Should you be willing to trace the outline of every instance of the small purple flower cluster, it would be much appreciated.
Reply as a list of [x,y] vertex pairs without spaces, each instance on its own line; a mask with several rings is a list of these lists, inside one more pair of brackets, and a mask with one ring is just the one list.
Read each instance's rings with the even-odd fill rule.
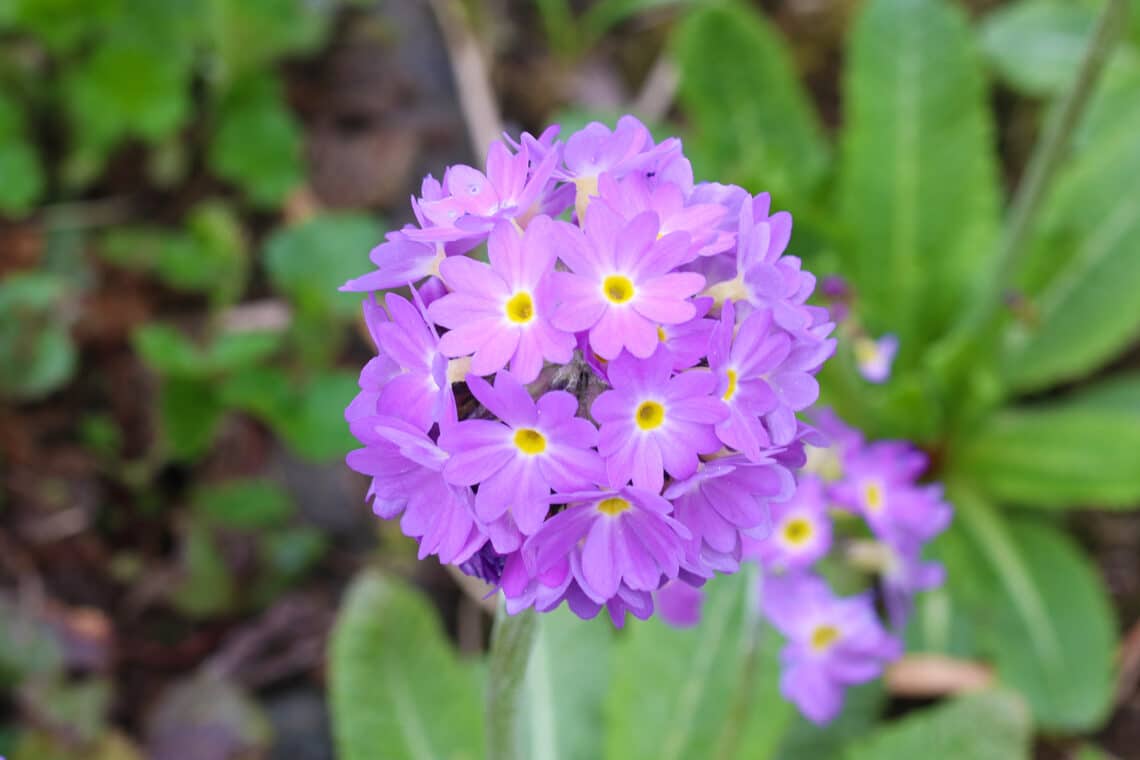
[[740,187],[696,182],[677,138],[656,142],[644,125],[627,115],[612,130],[596,122],[560,141],[557,129],[492,144],[484,170],[452,165],[440,181],[427,177],[412,204],[418,223],[390,234],[370,255],[377,269],[344,285],[345,290],[364,292],[408,288],[408,298],[389,291],[382,303],[369,295],[363,314],[379,353],[361,372],[361,391],[345,413],[363,448],[348,455],[350,467],[373,478],[368,495],[378,516],[399,520],[403,532],[419,541],[421,557],[434,555],[500,587],[512,613],[527,607],[548,611],[565,601],[576,614],[591,618],[604,606],[619,626],[626,611],[643,619],[654,612],[654,592],[673,580],[697,586],[716,572],[735,572],[747,544],[768,530],[768,503],[791,499],[797,489],[791,469],[805,463],[803,441],[812,431],[795,417],[819,397],[815,374],[836,348],[827,309],[806,305],[816,280],[786,253],[793,221],[787,212],[770,212],[768,194],[753,196]]
[[[846,687],[877,678],[886,663],[901,655],[901,643],[878,619],[874,591],[850,597],[837,597],[813,567],[830,552],[874,575],[890,628],[900,634],[906,624],[915,594],[943,583],[942,566],[921,560],[923,545],[947,528],[953,513],[937,484],[917,484],[928,465],[925,455],[904,441],[865,442],[861,433],[843,424],[834,414],[824,409],[813,416],[819,431],[830,441],[830,448],[810,449],[806,467],[799,473],[796,491],[790,500],[771,504],[772,532],[762,540],[749,540],[744,549],[745,558],[758,560],[763,572],[761,612],[788,641],[782,655],[781,691],[811,720],[821,723],[832,719],[840,711]],[[676,624],[694,624],[699,618],[699,601],[671,586],[657,595],[664,617]],[[852,521],[851,515],[861,516],[865,531]]]

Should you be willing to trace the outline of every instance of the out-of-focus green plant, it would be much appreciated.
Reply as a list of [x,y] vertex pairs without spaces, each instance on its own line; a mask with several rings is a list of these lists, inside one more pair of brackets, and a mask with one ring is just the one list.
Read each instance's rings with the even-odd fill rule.
[[[1120,44],[1094,89],[1084,55],[1090,44],[1107,47],[1096,4],[1063,4],[1023,0],[983,19],[976,33],[953,4],[936,0],[871,0],[860,10],[850,34],[843,78],[844,119],[833,164],[785,47],[759,16],[735,4],[697,10],[682,24],[677,38],[682,100],[692,127],[689,143],[700,176],[737,170],[737,179],[753,189],[773,188],[775,207],[816,210],[797,217],[797,250],[820,268],[830,262],[854,288],[853,318],[843,330],[898,334],[903,344],[890,382],[878,387],[859,380],[850,343],[841,340],[840,353],[821,379],[826,400],[873,437],[898,436],[922,441],[934,452],[958,513],[956,524],[935,546],[948,568],[947,588],[925,597],[911,631],[913,648],[992,661],[1002,682],[1023,693],[1039,726],[1079,734],[1099,727],[1111,706],[1115,623],[1103,584],[1079,548],[1058,528],[1055,510],[1085,507],[1134,508],[1140,505],[1140,379],[1124,375],[1045,401],[1024,398],[1097,373],[1140,335],[1140,213],[1129,188],[1140,168],[1140,69],[1133,46]],[[1043,102],[1045,151],[1067,148],[1048,140],[1071,135],[1073,144],[1052,183],[1038,154],[1006,220],[981,48],[1000,77],[1031,97],[1058,98]],[[1087,110],[1072,98],[1073,88],[1093,97]],[[1071,131],[1056,122],[1079,116]],[[707,54],[732,49],[733,57]]]
[[58,388],[70,378],[76,364],[76,351],[69,331],[72,312],[68,300],[68,288],[64,280],[51,274],[32,272],[13,275],[0,284],[0,396],[27,399],[42,397]]

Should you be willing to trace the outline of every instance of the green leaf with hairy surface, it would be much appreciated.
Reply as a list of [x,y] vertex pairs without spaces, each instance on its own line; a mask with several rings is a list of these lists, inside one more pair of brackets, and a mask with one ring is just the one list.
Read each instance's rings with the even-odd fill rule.
[[592,620],[582,620],[565,608],[538,616],[536,633],[520,697],[520,756],[532,760],[595,760],[602,756],[604,712],[603,706],[612,670],[611,653],[614,636],[612,625],[604,615]]
[[1032,724],[1024,703],[1017,695],[1005,692],[990,692],[958,698],[938,706],[908,714],[898,721],[884,726],[865,739],[851,746],[843,756],[844,760],[911,760],[918,757],[961,760],[1029,760],[1031,754]]
[[[992,415],[981,428],[962,441],[962,450],[956,455],[951,468],[993,498],[1024,506],[1066,508],[1089,506],[1125,508],[1140,507],[1140,409],[1108,403],[1095,386],[1089,389],[1090,402],[1083,392],[1068,402],[1003,410]],[[1134,388],[1124,384],[1107,393],[1139,395]]]
[[483,734],[479,680],[475,668],[458,660],[442,633],[437,616],[425,597],[401,582],[375,571],[364,571],[349,588],[330,641],[330,696],[333,731],[339,756],[345,760],[374,760],[380,752],[387,760],[473,760],[482,756]]
[[967,486],[951,482],[950,499],[957,509],[956,518],[968,540],[975,571],[984,575],[961,594],[953,571],[947,575],[950,594],[957,595],[976,635],[979,654],[993,659],[1000,682],[1017,689],[1026,698],[1037,722],[1045,728],[1068,732],[1083,732],[1096,729],[1108,715],[1115,686],[1113,658],[1116,647],[1116,625],[1103,582],[1075,542],[1055,527],[1029,516],[1009,520]]
[[828,168],[829,150],[817,117],[796,72],[785,43],[760,14],[740,3],[698,5],[676,30],[675,48],[681,75],[679,95],[693,128],[685,146],[701,176],[714,176],[723,182],[743,183],[754,190],[772,190],[778,208],[812,192]]
[[251,479],[232,481],[200,487],[193,495],[192,504],[196,513],[211,524],[229,528],[250,530],[275,527],[287,520],[293,511],[293,505],[289,496],[278,484],[268,480]]
[[984,79],[964,13],[947,0],[871,0],[864,4],[851,34],[843,89],[845,122],[838,190],[839,211],[852,240],[840,262],[859,294],[860,312],[872,334],[890,331],[901,335],[900,363],[909,364],[927,341],[941,334],[977,286],[980,272],[987,271],[999,217],[999,193],[992,127]]
[[1080,378],[1111,360],[1140,335],[1140,255],[1136,255],[1140,231],[1140,199],[1135,192],[1135,177],[1140,174],[1140,107],[1140,75],[1112,82],[1099,97],[1094,121],[1074,155],[1056,181],[1040,217],[1041,223],[1018,279],[1031,307],[1029,318],[1011,325],[1005,337],[1004,373],[1015,390],[1024,391],[1043,389],[1062,381]]
[[215,130],[211,139],[207,156],[210,169],[220,177],[236,184],[255,205],[268,207],[277,205],[303,181],[302,136],[299,124],[284,103],[280,83],[272,76],[264,75],[243,80],[224,95],[219,105]]
[[[744,574],[717,577],[707,584],[699,625],[686,629],[674,628],[656,616],[647,621],[630,620],[614,649],[613,685],[605,703],[607,716],[606,757],[628,760],[675,760],[710,756],[718,749],[738,688],[746,651],[756,619],[749,609],[756,604],[754,584]],[[793,708],[778,694],[778,637],[767,627],[761,632],[758,671],[749,711],[739,745],[743,757],[766,757],[775,749],[791,719]]]
[[383,229],[377,221],[365,214],[341,214],[320,215],[297,225],[278,229],[268,240],[264,249],[264,262],[274,285],[291,299],[300,311],[310,315],[329,316],[345,319],[352,318],[359,312],[361,295],[354,293],[340,293],[336,290],[346,281],[358,275],[367,265],[367,252],[382,241]]

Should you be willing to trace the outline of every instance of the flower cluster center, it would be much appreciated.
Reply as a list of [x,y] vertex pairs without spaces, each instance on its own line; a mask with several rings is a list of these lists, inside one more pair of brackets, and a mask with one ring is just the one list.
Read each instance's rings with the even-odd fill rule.
[[813,532],[811,522],[803,517],[796,517],[786,522],[783,531],[783,535],[786,541],[796,546],[801,545],[808,541],[811,537]]
[[839,638],[840,632],[836,626],[827,624],[817,626],[813,631],[810,640],[811,648],[818,652],[823,651],[830,647]]
[[533,320],[535,315],[534,305],[532,297],[530,293],[526,291],[519,291],[512,296],[506,303],[505,308],[506,315],[509,321],[516,324],[526,324]]
[[607,300],[615,304],[623,304],[629,301],[634,297],[635,289],[631,280],[627,276],[616,274],[608,276],[604,279],[602,289]]
[[597,509],[604,514],[611,516],[615,516],[629,509],[631,506],[630,502],[623,498],[617,497],[611,497],[605,499],[598,503]]
[[546,451],[546,438],[538,431],[531,428],[519,428],[514,435],[514,442],[517,448],[524,453],[530,455],[537,455]]
[[726,389],[722,397],[725,401],[730,401],[737,391],[738,381],[738,375],[735,369],[728,369],[726,373],[727,374],[728,384]]
[[651,430],[657,428],[664,422],[665,412],[663,405],[655,401],[644,401],[637,408],[635,414],[636,424],[643,430]]

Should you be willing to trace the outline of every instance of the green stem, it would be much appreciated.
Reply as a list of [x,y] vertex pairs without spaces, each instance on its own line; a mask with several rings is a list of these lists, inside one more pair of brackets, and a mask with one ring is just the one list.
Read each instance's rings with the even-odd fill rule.
[[1086,109],[1127,16],[1127,0],[1107,0],[1096,24],[1073,83],[1034,149],[1024,175],[1018,186],[1011,204],[1006,225],[997,250],[996,263],[992,276],[985,280],[982,292],[939,353],[938,363],[953,369],[978,351],[980,341],[993,340],[1006,291],[1011,287],[1031,229],[1053,177],[1069,150],[1073,133]]
[[535,613],[531,608],[512,616],[506,613],[504,601],[500,600],[492,630],[486,694],[485,717],[487,760],[516,760],[519,756],[518,717],[519,713],[518,694],[525,677],[527,665],[534,642],[537,622]]
[[747,574],[745,585],[744,634],[742,641],[740,670],[735,692],[721,734],[716,755],[719,760],[732,760],[738,756],[743,731],[748,722],[753,705],[760,675],[760,659],[763,622],[760,616],[760,605],[762,578],[756,565],[752,563],[740,571]]

